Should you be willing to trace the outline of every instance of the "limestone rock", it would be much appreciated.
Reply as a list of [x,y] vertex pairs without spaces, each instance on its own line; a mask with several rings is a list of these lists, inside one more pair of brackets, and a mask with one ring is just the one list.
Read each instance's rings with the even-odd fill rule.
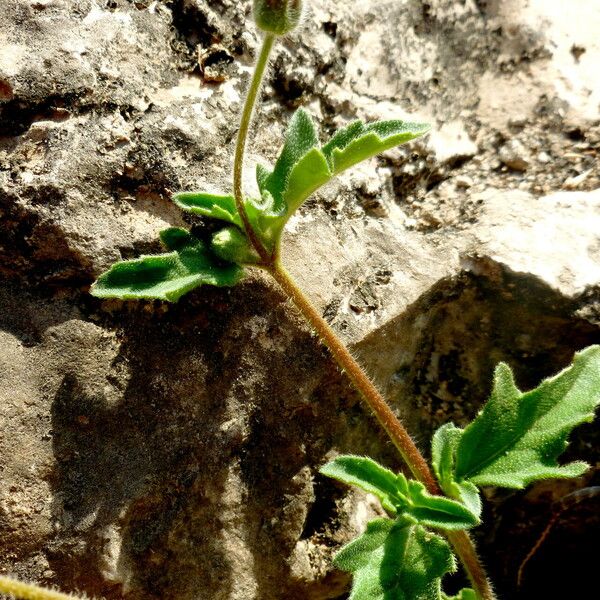
[[[343,377],[273,284],[255,272],[234,290],[202,288],[174,305],[93,300],[87,293],[92,280],[115,260],[158,250],[157,231],[169,225],[190,225],[203,236],[211,225],[177,211],[169,196],[181,189],[228,190],[237,118],[259,39],[249,19],[250,2],[187,0],[173,2],[77,0],[1,0],[0,67],[0,571],[100,597],[255,600],[337,598],[344,594],[350,579],[330,567],[333,553],[382,510],[373,499],[318,476],[318,467],[338,452],[364,453],[400,469],[398,458]],[[302,104],[320,124],[322,140],[353,119],[400,118],[433,122],[431,137],[391,151],[331,183],[299,210],[283,243],[286,262],[314,302],[372,374],[425,450],[433,428],[451,419],[461,426],[476,413],[489,391],[491,370],[500,359],[511,363],[524,389],[566,365],[576,349],[600,341],[598,153],[600,130],[593,112],[599,81],[586,75],[600,54],[595,37],[568,23],[583,16],[592,29],[600,9],[577,1],[567,15],[557,15],[551,2],[374,1],[346,3],[331,1],[311,3],[303,29],[286,38],[276,49],[247,163],[273,161],[292,109]],[[499,528],[480,532],[481,550],[506,595],[518,553],[498,553]],[[539,504],[492,498],[492,509],[523,550],[530,539],[518,524],[521,512],[535,513]],[[575,436],[574,453],[597,463],[597,427]],[[528,170],[503,169],[498,151],[509,143],[522,146]],[[565,181],[589,172],[572,193],[561,192]],[[542,577],[553,593],[558,583]],[[248,169],[245,188],[255,185]]]

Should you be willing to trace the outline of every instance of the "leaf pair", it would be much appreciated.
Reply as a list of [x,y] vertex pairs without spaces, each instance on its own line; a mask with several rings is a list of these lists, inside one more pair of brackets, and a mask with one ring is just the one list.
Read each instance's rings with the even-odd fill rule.
[[274,232],[278,236],[289,218],[304,202],[313,193],[343,171],[373,156],[423,135],[429,131],[429,125],[418,123],[410,123],[398,120],[379,122],[367,125],[357,121],[337,132],[329,142],[321,147],[314,122],[308,113],[301,109],[296,112],[291,120],[286,136],[285,144],[272,172],[259,165],[257,169],[257,182],[264,202],[273,207],[274,212],[281,215]]
[[478,517],[462,504],[449,498],[429,494],[421,483],[406,478],[403,474],[395,474],[369,458],[356,456],[340,456],[321,468],[321,473],[350,485],[354,485],[378,497],[384,508],[396,519],[378,519],[370,522],[365,533],[342,549],[335,557],[334,563],[338,568],[354,573],[351,600],[441,600],[441,578],[445,573],[454,571],[456,567],[454,558],[448,544],[444,539],[424,527],[429,527],[449,530],[469,528],[479,523]]
[[478,417],[462,431],[451,423],[443,426],[434,435],[432,446],[433,465],[442,488],[452,497],[462,499],[472,493],[474,486],[490,485],[520,489],[539,479],[577,477],[587,469],[588,464],[578,461],[561,467],[556,460],[567,446],[567,439],[574,426],[593,420],[595,409],[600,401],[600,346],[593,346],[575,355],[572,365],[554,377],[546,380],[533,390],[523,393],[516,387],[511,369],[503,363],[496,368],[491,396]]
[[[281,235],[286,223],[295,210],[316,190],[342,171],[359,162],[376,154],[425,134],[429,129],[428,125],[393,121],[380,122],[367,125],[357,122],[340,131],[324,146],[320,147],[316,128],[308,113],[299,109],[291,119],[282,151],[272,171],[258,165],[256,174],[261,196],[258,200],[250,198],[244,199],[244,209],[255,236],[270,256],[277,254]],[[176,301],[184,294],[202,284],[226,286],[235,284],[242,276],[242,266],[259,264],[262,260],[248,238],[233,195],[223,195],[200,192],[183,192],[174,195],[173,200],[184,211],[225,222],[227,226],[213,234],[210,244],[204,244],[189,234],[188,244],[179,251],[169,247],[164,238],[171,236],[171,228],[160,234],[170,253],[118,263],[98,278],[91,291],[93,295],[105,298],[138,299],[143,298]]]
[[187,292],[203,284],[222,286],[233,285],[242,278],[242,269],[236,264],[224,264],[198,239],[185,229],[177,228],[168,228],[160,233],[161,242],[170,252],[164,254],[144,256],[134,260],[116,263],[95,282],[90,291],[94,295],[101,298],[115,297],[127,300],[131,299],[154,298],[174,302]]
[[396,474],[367,457],[346,455],[338,457],[321,468],[321,473],[347,484],[356,486],[374,495],[381,501],[382,505],[390,514],[408,516],[421,525],[449,530],[463,529],[475,526],[479,523],[478,517],[460,502],[442,496],[429,494],[422,483],[414,480],[408,480],[402,473]]

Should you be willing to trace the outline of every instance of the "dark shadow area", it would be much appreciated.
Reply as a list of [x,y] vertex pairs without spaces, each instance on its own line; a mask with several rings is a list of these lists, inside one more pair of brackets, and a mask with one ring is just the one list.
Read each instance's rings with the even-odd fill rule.
[[26,347],[32,347],[40,343],[47,328],[61,324],[66,321],[80,316],[79,310],[68,301],[63,299],[53,299],[49,293],[22,284],[15,280],[0,281],[0,329],[9,333],[14,336]]
[[[205,288],[168,307],[158,303],[101,303],[92,298],[59,300],[6,283],[0,290],[0,326],[30,346],[44,341],[46,329],[69,320],[96,324],[109,335],[113,331],[120,342],[105,381],[118,389],[118,402],[104,393],[102,384],[89,385],[78,362],[68,366],[51,402],[52,436],[56,468],[51,481],[57,531],[45,549],[51,568],[67,590],[77,588],[108,598],[126,597],[136,599],[225,598],[244,577],[231,552],[236,543],[252,558],[244,566],[260,600],[341,598],[349,578],[336,570],[315,581],[314,575],[291,570],[298,543],[311,542],[321,553],[338,549],[348,522],[348,488],[315,473],[331,451],[369,455],[393,469],[402,468],[395,452],[344,377],[279,294],[260,281],[250,280],[231,290]],[[598,326],[578,316],[589,295],[570,302],[531,276],[495,270],[488,278],[467,274],[440,282],[399,317],[362,342],[357,351],[387,390],[425,451],[431,431],[450,419],[461,426],[476,413],[489,392],[492,370],[501,359],[513,366],[520,386],[525,390],[568,364],[574,351],[600,341]],[[558,481],[522,493],[486,491],[484,526],[475,532],[483,558],[502,598],[518,600],[539,592],[552,599],[562,577],[584,598],[594,589],[593,571],[588,563],[595,555],[595,501],[580,504],[564,516],[528,567],[521,592],[516,589],[517,568],[550,517],[549,506],[566,491]],[[564,460],[580,458],[594,464],[600,461],[597,424],[578,428]],[[598,485],[596,475],[576,485]],[[460,575],[447,588],[464,585]]]
[[[397,360],[394,364],[374,365],[374,371],[386,374],[379,378],[387,384],[389,397],[395,399],[411,432],[419,432],[418,443],[428,453],[430,436],[442,424],[449,421],[463,427],[474,417],[489,395],[494,368],[501,361],[510,364],[521,390],[535,388],[542,379],[555,374],[570,364],[575,352],[600,341],[600,328],[592,321],[578,315],[591,313],[588,305],[596,296],[588,292],[570,300],[531,275],[512,272],[491,262],[486,267],[486,277],[465,272],[458,277],[441,281],[402,315],[373,334],[359,349],[365,363],[377,352],[386,357],[393,356],[392,348],[397,347]],[[482,557],[500,598],[511,600],[531,598],[595,597],[596,584],[594,570],[585,568],[597,554],[593,540],[598,534],[598,522],[582,504],[565,516],[565,520],[531,563],[523,588],[519,591],[515,585],[518,567],[551,515],[549,505],[564,493],[564,481],[551,480],[522,492],[506,490],[485,490],[483,526],[474,531]],[[583,460],[594,466],[600,461],[600,432],[597,422],[578,427],[570,437],[571,443],[560,462]],[[595,485],[587,480],[573,485]],[[538,489],[546,489],[547,495],[540,495]]]
[[[125,304],[122,311],[114,313],[109,323],[105,313],[102,317],[105,327],[114,328],[122,344],[109,376],[125,386],[118,404],[108,405],[100,389],[91,391],[79,380],[77,365],[66,375],[52,403],[53,446],[57,464],[53,483],[54,515],[62,527],[49,549],[50,562],[59,579],[76,588],[118,599],[122,593],[119,587],[98,589],[99,581],[109,579],[112,569],[135,591],[127,596],[132,598],[190,598],[219,589],[224,599],[233,573],[221,542],[221,499],[229,466],[239,452],[242,439],[234,426],[229,431],[223,428],[234,382],[240,378],[240,359],[248,350],[244,340],[227,339],[230,319],[237,306],[227,290],[204,290],[168,310],[168,313],[153,310],[160,308],[149,303],[134,306]],[[116,532],[117,554],[107,577],[100,577],[98,556],[107,556],[107,545],[112,542],[107,526]]]

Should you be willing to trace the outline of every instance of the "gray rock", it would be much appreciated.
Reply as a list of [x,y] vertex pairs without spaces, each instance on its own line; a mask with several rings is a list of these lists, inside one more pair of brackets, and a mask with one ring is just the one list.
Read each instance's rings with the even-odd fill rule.
[[530,161],[526,150],[522,144],[516,140],[511,140],[500,148],[499,157],[503,164],[515,171],[526,172],[529,166]]
[[[331,568],[332,553],[382,510],[372,498],[319,477],[317,467],[339,452],[363,453],[400,469],[398,458],[345,379],[276,288],[257,272],[233,290],[202,288],[176,304],[99,302],[87,294],[89,283],[115,260],[158,250],[157,231],[169,225],[194,225],[201,236],[207,225],[179,212],[169,199],[179,189],[229,190],[232,149],[243,90],[258,40],[249,18],[249,2],[188,0],[173,3],[3,0],[0,28],[0,496],[0,571],[107,598],[249,599],[334,598],[343,595],[350,579]],[[593,171],[577,193],[537,194],[515,191],[515,179],[498,179],[491,160],[512,116],[491,111],[490,88],[518,101],[523,90],[552,99],[542,73],[547,42],[523,25],[517,38],[497,37],[497,22],[518,17],[468,2],[392,2],[312,3],[302,32],[286,38],[276,51],[248,162],[273,160],[292,108],[304,104],[322,126],[322,138],[355,117],[430,120],[437,126],[431,138],[389,152],[328,186],[294,217],[284,243],[286,263],[318,307],[380,385],[425,450],[431,430],[450,419],[461,425],[474,415],[489,392],[491,370],[499,360],[509,361],[524,389],[567,364],[575,350],[600,340],[598,313],[598,198]],[[519,105],[519,156],[564,156],[565,131]],[[497,552],[495,532],[480,534],[485,560],[501,573],[512,558]],[[573,172],[568,157],[550,168],[547,183],[554,193]],[[594,159],[595,129],[591,125],[576,160],[582,174]],[[590,112],[582,93],[570,105],[564,128]],[[582,434],[573,444],[581,456],[594,463],[596,445]],[[522,47],[543,49],[526,59],[535,66],[532,76],[516,68]],[[580,62],[598,55],[590,43]],[[516,522],[509,510],[503,521],[509,529]]]

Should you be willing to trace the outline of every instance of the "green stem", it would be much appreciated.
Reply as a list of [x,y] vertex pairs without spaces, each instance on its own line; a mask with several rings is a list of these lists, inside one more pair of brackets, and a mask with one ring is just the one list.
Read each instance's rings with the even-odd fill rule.
[[83,600],[79,597],[62,593],[23,582],[18,581],[8,577],[0,576],[0,594],[3,594],[25,600]]
[[243,185],[242,181],[245,151],[247,138],[253,115],[254,108],[262,83],[265,71],[268,64],[270,54],[274,44],[275,38],[274,34],[266,33],[264,38],[261,50],[257,60],[252,80],[248,91],[241,118],[234,159],[234,178],[233,185],[236,208],[242,220],[246,234],[254,247],[265,264],[272,263],[272,258],[269,253],[264,247],[256,235],[250,223],[244,206]]
[[[268,270],[288,297],[292,299],[297,308],[325,344],[340,367],[346,373],[382,426],[396,447],[415,478],[422,482],[430,493],[437,495],[442,493],[426,461],[409,434],[387,403],[382,395],[330,326],[324,319],[278,260]],[[482,600],[494,600],[494,595],[484,569],[479,560],[473,543],[467,533],[463,531],[447,532],[448,538],[464,566],[475,591]]]

